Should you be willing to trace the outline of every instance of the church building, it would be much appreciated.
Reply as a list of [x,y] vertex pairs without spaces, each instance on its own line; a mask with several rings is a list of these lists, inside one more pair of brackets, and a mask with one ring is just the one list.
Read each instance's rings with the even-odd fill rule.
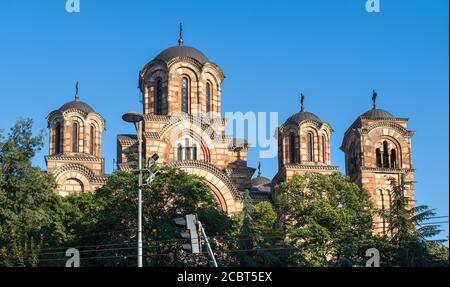
[[[159,157],[158,164],[171,166],[199,176],[207,183],[223,211],[230,215],[243,211],[243,195],[248,191],[254,202],[273,201],[274,186],[290,179],[295,174],[313,173],[328,175],[338,171],[338,167],[331,164],[330,142],[333,130],[331,125],[312,112],[305,110],[305,96],[301,95],[300,111],[289,117],[277,130],[278,146],[278,172],[272,180],[262,176],[260,164],[257,176],[252,179],[256,169],[247,165],[247,156],[250,147],[245,140],[233,138],[225,134],[227,119],[221,117],[222,90],[221,86],[225,77],[221,68],[200,51],[185,45],[180,28],[179,44],[163,50],[141,69],[138,80],[142,95],[143,133],[143,149],[146,160],[156,153]],[[390,200],[388,177],[407,182],[407,196],[414,200],[414,172],[411,159],[411,138],[415,133],[407,129],[408,119],[396,117],[385,110],[376,107],[377,94],[373,91],[373,108],[357,118],[344,134],[341,150],[345,153],[345,170],[351,181],[370,192],[376,207],[380,209],[389,208]],[[75,99],[66,103],[48,115],[48,126],[50,133],[50,144],[49,155],[45,157],[48,172],[54,175],[58,186],[55,192],[63,196],[73,192],[91,192],[105,184],[107,177],[104,172],[104,160],[102,156],[102,134],[105,128],[105,119],[91,107],[79,99],[78,84]],[[122,134],[117,136],[117,165],[120,170],[130,170],[130,162],[136,155],[138,148],[137,135]],[[386,226],[380,217],[374,219],[384,231]]]

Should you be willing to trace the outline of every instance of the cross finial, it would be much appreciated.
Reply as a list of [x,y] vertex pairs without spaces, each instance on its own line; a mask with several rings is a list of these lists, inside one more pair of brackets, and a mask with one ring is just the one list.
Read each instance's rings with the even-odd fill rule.
[[374,90],[373,89],[372,101],[373,105],[373,109],[376,109],[376,100],[378,95],[376,91]]
[[304,109],[304,100],[305,98],[303,93],[301,93],[301,110],[303,113]]
[[76,83],[75,89],[76,87],[76,90],[75,101],[79,101],[79,97],[78,90],[79,92],[78,85],[78,80]]
[[261,163],[259,160],[258,169],[258,177],[262,176],[261,175]]
[[179,46],[183,46],[183,41],[184,43],[182,35],[183,33],[183,26],[182,22],[180,22],[179,31],[179,38],[178,42]]

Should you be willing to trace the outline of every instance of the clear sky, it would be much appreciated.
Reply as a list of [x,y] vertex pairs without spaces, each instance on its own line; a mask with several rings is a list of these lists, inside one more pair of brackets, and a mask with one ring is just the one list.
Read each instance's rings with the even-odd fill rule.
[[[35,122],[36,130],[46,129],[46,114],[73,99],[75,80],[80,81],[80,97],[106,118],[107,130],[104,134],[103,149],[107,172],[111,172],[116,152],[116,134],[133,132],[133,128],[121,120],[121,115],[128,110],[141,111],[138,77],[138,71],[160,51],[178,43],[178,22],[183,21],[185,44],[199,49],[222,68],[226,76],[222,89],[222,111],[279,112],[280,122],[299,110],[299,92],[306,95],[306,110],[315,113],[334,127],[331,145],[332,162],[344,172],[344,155],[339,148],[345,131],[359,115],[371,108],[371,90],[376,89],[379,94],[378,106],[398,116],[410,118],[409,128],[416,131],[413,141],[413,164],[416,169],[416,204],[427,204],[437,209],[439,215],[448,215],[449,189],[449,131],[448,0],[381,0],[381,12],[368,14],[365,9],[366,0],[220,1],[81,0],[81,13],[68,14],[65,9],[65,0],[1,0],[0,8],[0,129],[8,129],[18,117],[31,117]],[[277,170],[277,159],[262,159],[263,175],[272,178]],[[249,152],[249,166],[257,167],[258,147]],[[44,156],[48,151],[47,141],[45,148],[35,159],[35,164],[45,168]],[[448,237],[448,224],[444,224],[441,237]]]

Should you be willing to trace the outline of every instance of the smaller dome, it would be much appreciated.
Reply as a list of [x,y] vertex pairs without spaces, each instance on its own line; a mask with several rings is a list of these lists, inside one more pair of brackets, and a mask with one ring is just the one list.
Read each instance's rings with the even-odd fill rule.
[[395,118],[392,114],[385,110],[381,109],[372,109],[368,111],[361,115],[361,117],[376,118]]
[[163,51],[156,56],[155,59],[158,59],[163,61],[167,63],[174,59],[178,57],[186,57],[191,58],[201,63],[202,64],[204,64],[209,61],[208,59],[203,53],[196,49],[188,46],[175,46],[168,48]]
[[271,180],[265,177],[261,176],[257,176],[251,180],[251,183],[252,187],[260,187],[266,185],[271,184]]
[[80,110],[88,114],[92,112],[95,112],[93,108],[87,104],[81,101],[77,100],[69,102],[67,102],[58,109],[62,112],[66,111],[70,109],[75,109]]
[[288,118],[286,122],[291,122],[300,123],[307,120],[312,120],[320,123],[322,122],[319,117],[314,114],[310,112],[301,111],[297,113]]

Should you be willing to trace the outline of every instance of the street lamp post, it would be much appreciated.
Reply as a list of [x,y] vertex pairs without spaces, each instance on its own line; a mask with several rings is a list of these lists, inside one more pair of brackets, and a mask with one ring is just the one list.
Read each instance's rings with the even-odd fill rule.
[[122,118],[125,121],[134,124],[137,132],[138,144],[138,167],[139,171],[138,188],[138,263],[138,267],[143,267],[143,251],[142,228],[142,179],[143,175],[142,174],[142,144],[143,140],[142,137],[142,131],[143,115],[135,112],[130,112],[123,115]]

